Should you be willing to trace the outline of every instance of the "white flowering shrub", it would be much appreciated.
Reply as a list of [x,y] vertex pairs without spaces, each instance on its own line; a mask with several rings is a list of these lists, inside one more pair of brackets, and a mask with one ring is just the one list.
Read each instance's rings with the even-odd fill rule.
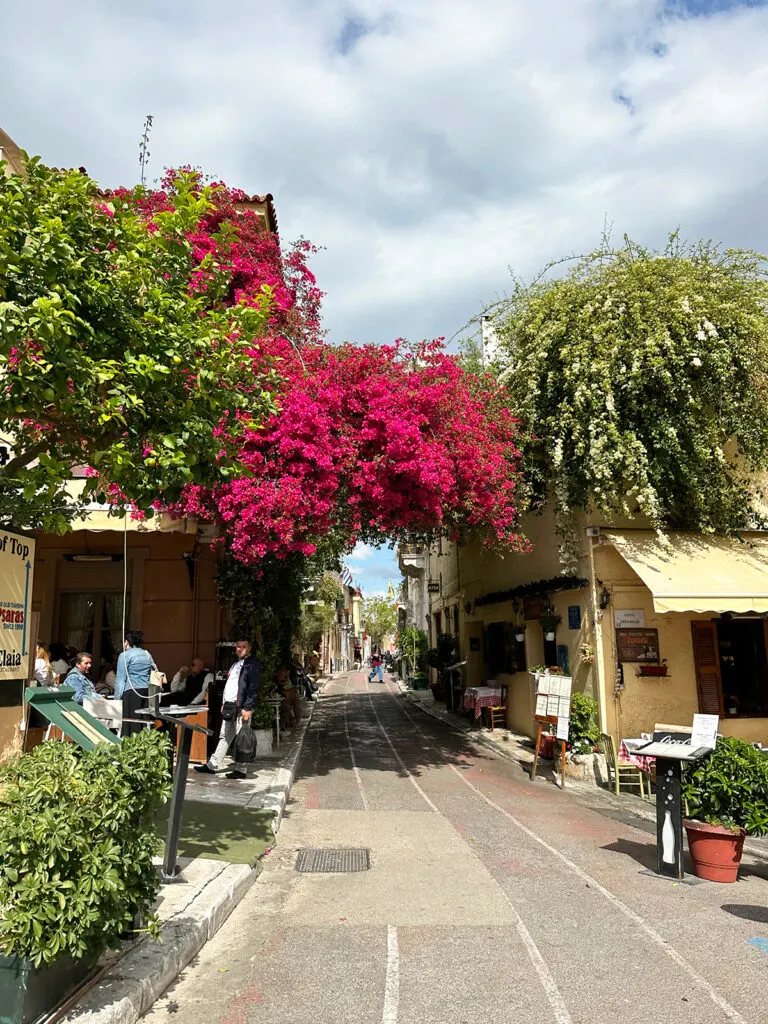
[[645,515],[656,528],[689,528],[711,533],[764,524],[756,481],[768,463],[768,293],[765,258],[751,252],[725,250],[708,242],[685,246],[674,234],[663,251],[647,251],[626,238],[622,248],[604,247],[583,259],[564,277],[520,286],[495,312],[494,325],[499,341],[495,370],[510,392],[510,406],[525,424],[523,450],[534,505],[552,498],[563,534],[575,510],[592,506],[604,514]]

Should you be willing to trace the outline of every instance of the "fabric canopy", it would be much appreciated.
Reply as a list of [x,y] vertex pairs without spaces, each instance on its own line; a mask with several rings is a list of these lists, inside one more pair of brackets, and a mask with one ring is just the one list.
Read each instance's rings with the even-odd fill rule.
[[768,533],[743,533],[741,538],[703,535],[699,533],[678,532],[665,535],[663,539],[653,531],[637,530],[626,531],[611,530],[603,532],[602,537],[613,545],[651,591],[656,612],[768,612]]

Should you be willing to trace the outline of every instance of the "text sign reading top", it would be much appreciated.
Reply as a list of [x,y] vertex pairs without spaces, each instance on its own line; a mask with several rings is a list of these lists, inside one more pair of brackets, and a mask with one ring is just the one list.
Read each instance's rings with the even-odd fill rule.
[[35,553],[35,540],[0,528],[0,680],[19,680],[29,678],[29,625],[32,596],[33,573]]

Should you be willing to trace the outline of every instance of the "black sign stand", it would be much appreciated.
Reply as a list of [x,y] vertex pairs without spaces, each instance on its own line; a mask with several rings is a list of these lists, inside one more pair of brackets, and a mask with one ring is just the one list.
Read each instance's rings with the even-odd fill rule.
[[684,855],[682,809],[681,776],[681,761],[660,757],[656,759],[657,874],[681,880],[685,876],[683,860]]
[[181,871],[177,864],[177,852],[187,780],[193,732],[201,732],[211,736],[212,730],[183,721],[178,717],[200,709],[199,707],[181,708],[176,714],[142,709],[136,713],[152,717],[181,729],[176,759],[163,864],[160,871],[161,882],[166,883],[181,881]]
[[655,732],[653,741],[636,748],[635,752],[646,757],[651,756],[656,758],[657,870],[658,875],[679,880],[684,879],[683,812],[681,768],[682,761],[691,762],[710,752],[710,747],[692,747],[690,734]]

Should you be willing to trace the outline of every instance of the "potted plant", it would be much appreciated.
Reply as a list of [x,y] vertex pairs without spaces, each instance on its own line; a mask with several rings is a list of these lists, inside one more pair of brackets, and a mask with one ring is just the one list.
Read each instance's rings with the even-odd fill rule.
[[569,742],[572,755],[591,754],[596,751],[600,735],[596,722],[598,707],[597,702],[591,696],[575,690],[571,695],[571,703],[569,727]]
[[730,737],[719,737],[714,751],[700,759],[685,766],[683,777],[683,795],[688,816],[684,821],[695,875],[713,881],[736,882],[745,835],[759,836],[768,833],[768,757],[745,741]]
[[515,638],[516,642],[521,643],[525,642],[526,632],[526,628],[524,623],[522,624],[515,625],[514,630]]
[[540,623],[544,633],[545,640],[550,641],[554,641],[556,636],[556,629],[562,618],[555,613],[553,609],[549,609],[540,616]]
[[46,1015],[85,979],[103,950],[116,946],[138,918],[144,917],[149,934],[159,935],[159,922],[152,911],[160,882],[152,859],[163,847],[154,827],[157,811],[168,795],[168,738],[152,729],[124,739],[120,745],[103,744],[88,753],[71,743],[51,741],[0,765],[0,1017],[11,1024],[26,1024]]
[[439,633],[437,640],[437,646],[427,651],[426,658],[427,664],[437,669],[438,675],[438,682],[432,688],[435,699],[451,704],[451,681],[446,670],[458,661],[458,642],[452,635],[445,633]]

